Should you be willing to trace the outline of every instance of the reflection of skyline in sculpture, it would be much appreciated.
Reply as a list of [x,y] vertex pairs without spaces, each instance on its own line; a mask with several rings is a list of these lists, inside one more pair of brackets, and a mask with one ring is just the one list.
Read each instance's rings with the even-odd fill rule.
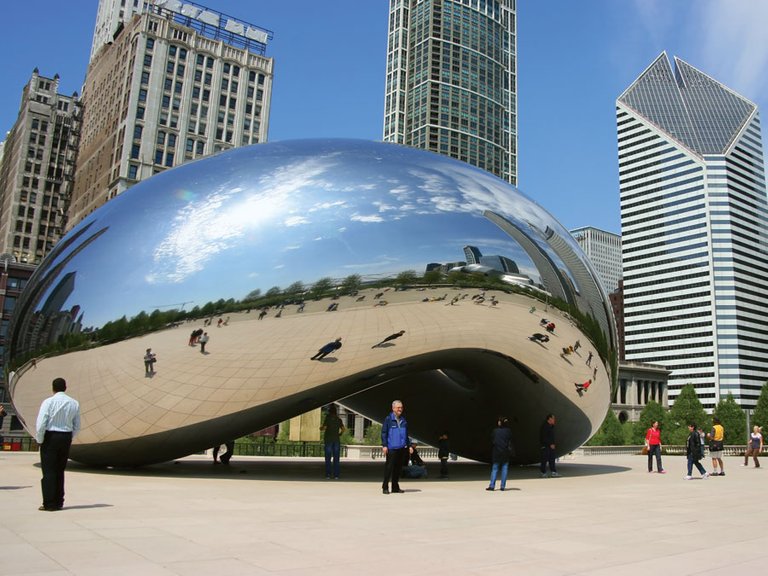
[[[614,341],[583,320],[601,312],[574,295],[588,269],[570,270],[583,256],[575,243],[552,249],[543,229],[563,238],[568,232],[540,207],[500,179],[450,158],[391,144],[325,140],[276,143],[240,148],[170,170],[139,184],[90,215],[67,236],[31,279],[11,328],[8,365],[15,368],[37,356],[36,369],[18,370],[12,390],[14,405],[28,426],[55,376],[67,378],[83,412],[83,430],[72,449],[73,459],[93,464],[136,465],[178,457],[266,427],[335,400],[372,419],[378,419],[394,397],[403,397],[415,437],[430,443],[436,431],[456,426],[456,414],[462,414],[461,433],[451,436],[455,452],[474,459],[487,459],[487,427],[502,411],[511,417],[518,440],[518,462],[530,462],[538,458],[538,427],[545,412],[557,412],[565,453],[586,440],[600,425],[608,405]],[[464,245],[498,255],[496,265],[528,271],[529,258],[553,295],[559,289],[570,308],[551,298],[545,317],[558,325],[556,336],[565,343],[579,341],[595,358],[591,367],[561,359],[558,348],[528,340],[541,318],[529,311],[546,300],[538,289],[513,289],[499,276],[441,274],[433,288],[412,271],[458,258]],[[217,329],[207,354],[200,354],[184,332],[163,323],[144,331],[107,330],[129,323],[161,302],[223,302],[230,299],[234,308],[228,326]],[[359,284],[345,293],[331,280],[324,291],[301,296],[306,304],[299,313],[285,287],[357,275]],[[45,316],[59,336],[78,329],[82,340],[57,337],[57,350],[43,356],[46,341],[32,329],[36,315]],[[262,305],[238,300],[255,289],[278,287],[263,305],[278,307],[261,320],[244,308]],[[319,345],[343,337],[344,347],[327,358],[310,362]],[[147,380],[141,358],[148,347],[159,354],[156,373]],[[588,379],[596,367],[598,373],[589,395],[577,396],[571,383]],[[401,329],[408,335],[393,346],[371,347]],[[79,328],[85,316],[100,337]],[[192,329],[203,325],[203,313],[192,315]],[[487,299],[470,298],[484,291]]]

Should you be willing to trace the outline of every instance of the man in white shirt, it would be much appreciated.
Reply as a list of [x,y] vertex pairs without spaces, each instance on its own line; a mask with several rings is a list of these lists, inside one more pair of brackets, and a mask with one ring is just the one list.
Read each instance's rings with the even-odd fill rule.
[[80,429],[80,409],[77,401],[65,394],[66,384],[64,378],[55,378],[52,383],[53,395],[42,402],[36,422],[36,439],[40,447],[40,457],[43,477],[41,482],[43,505],[38,508],[42,511],[55,511],[63,509],[64,497],[64,474],[67,463],[72,440]]

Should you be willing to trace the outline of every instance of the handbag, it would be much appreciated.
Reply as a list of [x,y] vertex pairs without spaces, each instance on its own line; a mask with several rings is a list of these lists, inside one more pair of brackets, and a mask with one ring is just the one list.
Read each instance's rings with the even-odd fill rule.
[[646,455],[649,453],[649,449],[648,445],[644,445],[642,449],[641,450],[641,455]]
[[723,449],[723,441],[717,440],[712,440],[709,447],[710,451],[715,451],[715,452],[724,450]]

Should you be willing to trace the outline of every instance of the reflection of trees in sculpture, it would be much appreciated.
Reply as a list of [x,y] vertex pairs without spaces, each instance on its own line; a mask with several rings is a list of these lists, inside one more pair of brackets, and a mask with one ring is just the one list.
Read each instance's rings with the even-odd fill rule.
[[360,275],[357,274],[353,274],[346,277],[342,282],[341,286],[341,290],[343,294],[351,294],[358,291],[362,285],[362,279]]
[[328,277],[323,277],[314,283],[311,290],[312,294],[315,299],[319,299],[320,298],[333,287],[334,283],[332,278]]

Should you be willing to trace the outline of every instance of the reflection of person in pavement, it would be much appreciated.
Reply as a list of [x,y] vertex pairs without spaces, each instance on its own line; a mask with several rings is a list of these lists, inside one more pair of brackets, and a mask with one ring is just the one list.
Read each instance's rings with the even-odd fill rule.
[[411,445],[413,450],[410,455],[410,463],[402,469],[401,476],[405,478],[418,478],[427,477],[427,471],[426,464],[417,452],[417,444],[414,440]]
[[342,338],[340,337],[334,341],[328,343],[319,349],[317,353],[309,359],[314,360],[320,360],[326,356],[330,353],[335,351],[341,348],[342,346],[341,342]]
[[388,336],[380,342],[371,347],[375,348],[380,346],[385,343],[392,341],[398,338],[399,338],[405,334],[405,330],[402,330],[398,332]]
[[532,341],[533,341],[541,343],[548,342],[549,340],[549,336],[539,333],[534,333],[533,335],[528,338]]

